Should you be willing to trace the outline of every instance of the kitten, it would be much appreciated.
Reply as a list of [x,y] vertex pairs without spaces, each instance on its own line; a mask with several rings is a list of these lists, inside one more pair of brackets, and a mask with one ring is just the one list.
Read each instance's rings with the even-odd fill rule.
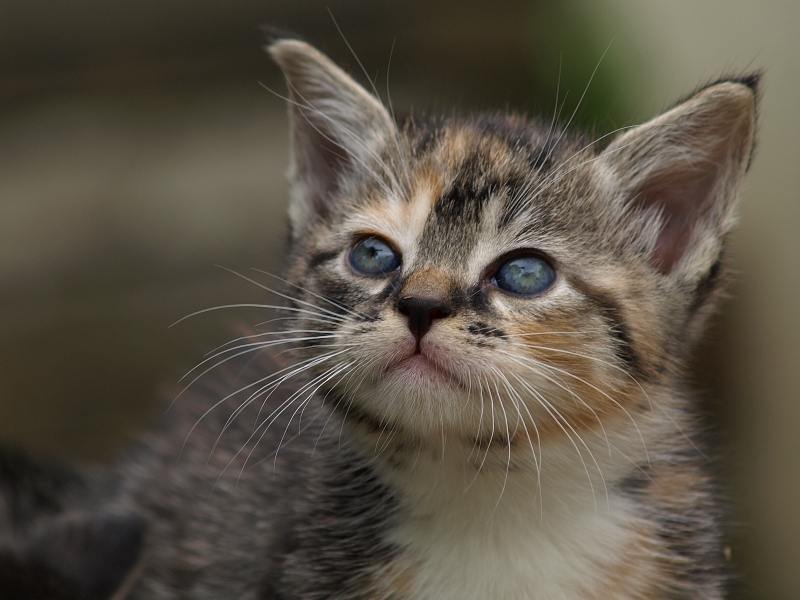
[[[725,590],[720,515],[707,460],[697,448],[698,421],[685,378],[685,361],[722,291],[725,240],[734,225],[737,193],[752,154],[757,76],[728,79],[704,88],[666,113],[613,139],[593,141],[547,123],[502,114],[447,118],[410,117],[398,123],[381,103],[323,55],[303,42],[283,38],[268,48],[288,80],[291,133],[287,326],[283,332],[254,334],[220,351],[217,368],[197,380],[175,404],[164,430],[149,435],[120,470],[100,514],[129,553],[106,561],[136,570],[129,580],[128,598],[392,599],[716,599]],[[36,527],[47,533],[87,504],[79,493]],[[16,542],[13,559],[25,563],[26,543]],[[108,535],[97,535],[94,549],[109,546]]]

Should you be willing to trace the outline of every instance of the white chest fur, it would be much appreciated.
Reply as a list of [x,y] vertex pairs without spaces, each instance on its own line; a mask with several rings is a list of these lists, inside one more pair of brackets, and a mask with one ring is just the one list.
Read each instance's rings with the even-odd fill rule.
[[423,600],[498,600],[502,599],[573,600],[593,598],[634,543],[637,518],[631,504],[624,496],[607,491],[607,483],[618,478],[621,464],[607,454],[594,473],[579,460],[557,460],[545,461],[540,475],[533,469],[513,468],[507,473],[501,455],[488,460],[479,474],[456,461],[421,461],[412,469],[397,476],[396,482],[406,493],[408,515],[390,534],[392,539],[406,549],[400,569],[406,576],[408,597]]

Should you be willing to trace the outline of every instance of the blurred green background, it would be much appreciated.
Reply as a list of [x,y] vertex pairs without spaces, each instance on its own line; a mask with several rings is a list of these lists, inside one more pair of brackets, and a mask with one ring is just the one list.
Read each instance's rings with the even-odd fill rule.
[[800,92],[800,3],[782,1],[629,0],[376,2],[364,0],[98,1],[0,2],[0,439],[85,460],[105,461],[158,418],[184,370],[199,362],[204,352],[230,337],[233,324],[263,320],[263,316],[239,311],[206,314],[167,328],[172,322],[194,311],[220,304],[270,301],[266,294],[215,265],[246,273],[251,267],[280,271],[288,137],[283,102],[263,86],[283,92],[281,76],[262,51],[261,24],[269,23],[300,33],[366,82],[329,14],[328,7],[385,99],[388,90],[395,106],[434,110],[504,108],[553,115],[558,85],[566,122],[598,63],[599,67],[574,121],[599,133],[650,118],[699,85],[727,73],[765,69],[758,152],[744,190],[740,227],[731,243],[738,279],[697,360],[696,373],[710,421],[722,442],[721,475],[731,490],[737,524],[733,555],[743,574],[737,594],[742,598],[800,599]]

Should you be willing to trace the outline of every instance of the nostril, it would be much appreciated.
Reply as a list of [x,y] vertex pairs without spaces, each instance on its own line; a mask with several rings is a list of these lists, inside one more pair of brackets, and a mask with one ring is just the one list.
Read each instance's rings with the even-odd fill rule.
[[426,297],[404,296],[399,299],[397,308],[400,313],[408,317],[408,326],[410,330],[419,340],[430,330],[433,320],[450,316],[452,311],[443,299],[439,298]]
[[449,316],[451,312],[447,308],[443,307],[437,307],[432,310],[429,314],[429,318],[432,320],[439,318],[445,318]]

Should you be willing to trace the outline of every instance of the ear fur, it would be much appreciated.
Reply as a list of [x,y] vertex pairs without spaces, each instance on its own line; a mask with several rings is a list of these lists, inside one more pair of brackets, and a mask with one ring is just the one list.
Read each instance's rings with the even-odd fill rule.
[[310,220],[327,214],[330,203],[338,188],[342,174],[354,166],[365,166],[378,155],[388,139],[396,134],[396,128],[389,114],[381,103],[323,54],[305,42],[294,39],[282,39],[269,46],[268,51],[284,73],[289,87],[291,140],[291,162],[289,175],[292,185],[292,196],[289,209],[290,223],[295,234]]
[[737,80],[723,81],[707,87],[666,113],[621,135],[604,152],[600,162],[608,169],[629,215],[644,224],[640,233],[649,237],[645,244],[649,251],[651,264],[664,275],[673,274],[695,280],[703,277],[719,259],[723,239],[734,224],[734,210],[739,187],[752,153],[755,122],[755,104],[758,75]]

